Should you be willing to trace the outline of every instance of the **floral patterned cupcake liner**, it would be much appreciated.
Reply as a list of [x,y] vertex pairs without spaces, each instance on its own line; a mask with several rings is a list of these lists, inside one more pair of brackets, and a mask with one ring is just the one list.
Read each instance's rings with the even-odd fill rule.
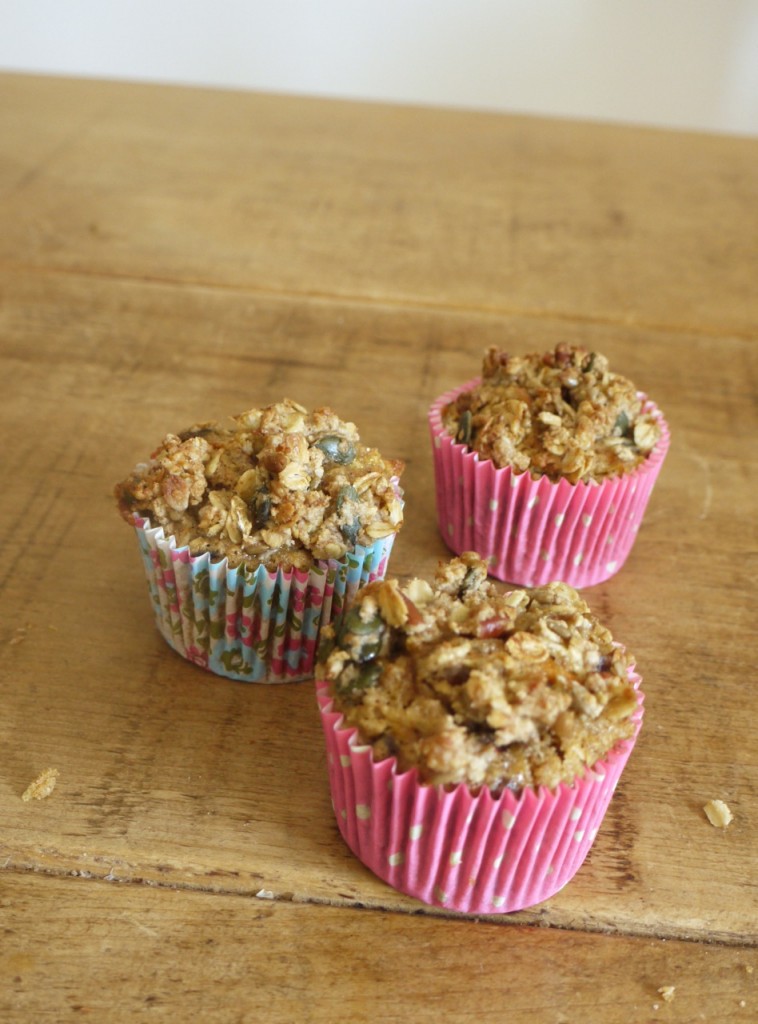
[[173,537],[166,537],[162,527],[151,527],[148,520],[135,516],[135,528],[143,560],[157,626],[167,643],[184,658],[216,674],[240,681],[267,683],[293,682],[312,678],[321,627],[341,618],[359,588],[371,580],[383,578],[394,541],[394,534],[368,547],[359,547],[340,560],[319,561],[309,571],[229,568],[226,561],[213,562],[209,553],[193,557],[186,546],[177,548]]
[[442,409],[459,395],[480,383],[477,378],[440,396],[428,410],[434,461],[438,525],[444,541],[457,554],[473,549],[487,562],[490,575],[518,585],[539,586],[557,579],[579,588],[601,583],[619,571],[631,551],[651,493],[671,442],[668,426],[657,407],[643,395],[644,410],[657,416],[662,435],[651,455],[630,474],[606,479],[599,484],[554,482],[545,477],[533,480],[528,472],[517,474],[509,467],[501,469],[457,441],[443,428]]
[[463,784],[450,787],[420,784],[415,769],[399,774],[395,757],[374,762],[371,748],[360,744],[355,729],[344,727],[342,715],[333,710],[327,682],[317,682],[317,695],[326,742],[332,801],[338,826],[345,842],[362,863],[396,890],[434,906],[476,915],[514,912],[545,901],[566,885],[582,865],[593,843],[642,724],[644,699],[638,674],[629,673],[637,691],[638,708],[633,717],[636,731],[570,785],[561,785],[554,790],[528,788],[516,796],[508,790],[494,797],[487,788],[474,794]]

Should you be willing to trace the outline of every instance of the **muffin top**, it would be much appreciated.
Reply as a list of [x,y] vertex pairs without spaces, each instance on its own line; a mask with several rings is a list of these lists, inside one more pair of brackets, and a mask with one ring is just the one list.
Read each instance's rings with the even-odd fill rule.
[[561,343],[552,352],[512,356],[492,346],[484,356],[481,382],[471,390],[463,393],[443,409],[442,424],[450,434],[499,468],[510,467],[517,473],[528,471],[535,479],[544,476],[555,482],[561,479],[590,482],[631,472],[647,458],[662,434],[656,415],[646,411],[635,387],[628,379],[609,371],[607,358],[599,353]]
[[251,409],[233,418],[229,428],[214,422],[198,424],[177,435],[169,433],[150,458],[114,489],[122,516],[132,524],[136,513],[175,537],[178,546],[188,545],[193,556],[208,552],[215,558],[228,558],[230,566],[308,569],[316,560],[341,558],[358,544],[367,546],[398,531],[404,518],[397,481],[403,469],[402,462],[389,460],[361,442],[355,424],[343,421],[328,407],[309,412],[303,406],[288,399],[261,409]]
[[487,579],[486,564],[472,552],[440,565],[432,584],[417,579],[401,587],[395,579],[366,584],[338,629],[327,627],[316,677],[328,680],[334,709],[342,714],[346,726],[357,727],[361,742],[371,745],[375,761],[394,755],[400,771],[417,768],[421,782],[446,785],[464,783],[474,790],[487,787],[494,792],[569,783],[635,731],[632,715],[639,705],[628,673],[634,661],[595,618],[582,598],[569,586],[558,582],[530,590],[503,590]]

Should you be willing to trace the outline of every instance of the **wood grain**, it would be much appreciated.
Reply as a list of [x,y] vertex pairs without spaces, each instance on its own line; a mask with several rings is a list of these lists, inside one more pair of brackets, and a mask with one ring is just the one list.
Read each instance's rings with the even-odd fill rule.
[[565,121],[205,90],[74,81],[5,75],[0,82],[0,137],[13,140],[12,156],[0,176],[1,260],[36,267],[229,287],[475,309],[751,334],[758,319],[758,173],[758,140]]
[[[380,1017],[391,1024],[411,1019],[420,1024],[545,1020],[561,1024],[627,1024],[634,1022],[748,1021],[755,1012],[758,954],[753,950],[681,942],[579,934],[552,929],[480,924],[272,901],[23,876],[12,877],[0,896],[6,931],[0,957],[0,1009],[10,1020],[49,1021],[105,1020],[115,1024],[145,1013],[152,1019],[250,1022],[274,1020],[327,1024],[340,1020],[368,1024]],[[667,1003],[658,990],[673,986],[673,998]]]
[[[338,838],[329,805],[320,729],[311,687],[245,687],[206,675],[170,652],[153,628],[135,542],[114,511],[110,487],[171,428],[289,395],[309,405],[326,399],[359,424],[371,442],[406,460],[407,520],[393,556],[393,570],[401,576],[430,573],[446,551],[437,533],[425,409],[437,393],[470,373],[488,340],[525,338],[541,348],[560,336],[601,347],[649,387],[671,422],[675,442],[632,557],[620,576],[587,593],[591,604],[638,657],[647,695],[647,724],[588,864],[564,893],[520,919],[635,933],[745,941],[754,929],[754,906],[740,896],[750,883],[755,848],[753,728],[743,709],[752,653],[736,639],[749,632],[755,525],[742,475],[750,460],[756,425],[748,397],[755,385],[756,351],[741,339],[720,339],[720,366],[694,356],[709,344],[696,336],[587,325],[571,329],[547,320],[519,321],[290,299],[251,300],[243,296],[36,273],[12,276],[0,328],[12,345],[3,429],[18,470],[1,500],[8,558],[3,585],[6,632],[29,623],[27,639],[7,649],[14,690],[4,718],[9,742],[0,855],[19,867],[46,866],[250,893],[262,887],[297,897],[410,909],[418,906],[375,880],[351,858]],[[62,771],[55,795],[42,805],[21,804],[16,797],[48,762]],[[736,817],[724,833],[708,825],[701,808],[713,796],[728,801]],[[705,424],[725,422],[730,409],[730,451],[724,454]],[[42,431],[27,429],[32,402]],[[65,594],[39,615],[49,592]]]
[[[0,75],[0,342],[4,486],[0,490],[0,750],[0,971],[0,1006],[14,1021],[61,1019],[142,1012],[216,1020],[273,1020],[391,1019],[501,1019],[505,1004],[537,1021],[740,1020],[755,1012],[743,966],[755,945],[756,771],[752,688],[758,551],[755,466],[758,378],[754,145],[753,141],[449,112]],[[406,522],[393,551],[391,571],[403,578],[429,574],[447,551],[437,531],[426,411],[437,394],[475,375],[487,344],[522,352],[548,348],[561,339],[598,349],[653,396],[668,418],[674,440],[634,550],[620,574],[585,594],[591,606],[636,656],[646,692],[646,724],[589,858],[574,880],[547,904],[484,922],[448,917],[396,893],[368,873],[343,846],[331,812],[320,726],[312,685],[248,686],[208,675],[171,652],[154,629],[136,543],[114,508],[111,487],[169,431],[289,396],[309,406],[330,404],[372,444],[405,461]],[[55,791],[44,801],[21,801],[27,785],[48,766],[60,771]],[[714,829],[701,809],[712,798],[726,800],[735,816],[728,830]],[[662,1004],[657,988],[676,984],[675,1002]]]

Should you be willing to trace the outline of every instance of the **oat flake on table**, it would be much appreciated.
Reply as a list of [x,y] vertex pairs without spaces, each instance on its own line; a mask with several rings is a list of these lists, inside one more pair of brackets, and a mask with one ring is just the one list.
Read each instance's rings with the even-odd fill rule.
[[39,800],[47,798],[53,791],[55,787],[59,773],[57,768],[47,768],[30,784],[22,795],[21,799],[25,802],[35,799]]

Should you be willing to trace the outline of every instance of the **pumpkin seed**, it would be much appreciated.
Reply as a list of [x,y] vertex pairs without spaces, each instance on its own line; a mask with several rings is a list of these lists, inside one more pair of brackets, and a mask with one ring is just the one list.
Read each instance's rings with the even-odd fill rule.
[[614,425],[614,433],[623,437],[628,433],[630,425],[630,421],[626,412],[623,409],[619,414]]
[[348,653],[354,662],[362,664],[375,658],[381,647],[386,627],[381,617],[377,615],[365,622],[360,616],[359,608],[353,608],[348,612],[343,621],[339,635],[339,646]]
[[341,637],[348,634],[366,635],[376,631],[377,628],[382,626],[382,619],[377,615],[365,622],[361,617],[359,608],[355,607],[348,611],[343,621],[340,633]]
[[363,665],[359,668],[353,665],[347,666],[339,676],[335,684],[336,691],[343,697],[356,696],[377,684],[382,672],[382,667],[376,660]]
[[339,528],[341,534],[347,543],[354,546],[356,543],[358,534],[360,530],[360,521],[358,517],[355,517],[350,523],[342,524]]
[[329,635],[322,635],[319,642],[316,659],[318,663],[323,665],[335,647],[335,641],[333,637]]
[[458,594],[459,598],[463,598],[469,593],[479,587],[486,577],[486,571],[483,566],[470,566],[467,570],[461,583],[458,589]]
[[472,415],[470,410],[465,410],[460,417],[457,431],[455,436],[456,442],[468,445],[470,444],[472,433]]
[[252,514],[254,524],[257,530],[265,526],[269,519],[271,511],[271,498],[269,492],[261,489],[255,497],[253,501],[249,506]]
[[[356,489],[350,485],[345,485],[340,490],[338,494],[336,503],[338,516],[340,514],[346,502],[356,503],[360,501],[360,497]],[[350,522],[340,525],[339,529],[344,539],[350,544],[355,545],[361,524],[359,518],[356,514]]]
[[323,453],[325,457],[331,461],[341,465],[346,465],[350,463],[354,460],[356,452],[355,447],[351,441],[346,438],[335,435],[325,435],[314,442],[314,447],[317,447]]

